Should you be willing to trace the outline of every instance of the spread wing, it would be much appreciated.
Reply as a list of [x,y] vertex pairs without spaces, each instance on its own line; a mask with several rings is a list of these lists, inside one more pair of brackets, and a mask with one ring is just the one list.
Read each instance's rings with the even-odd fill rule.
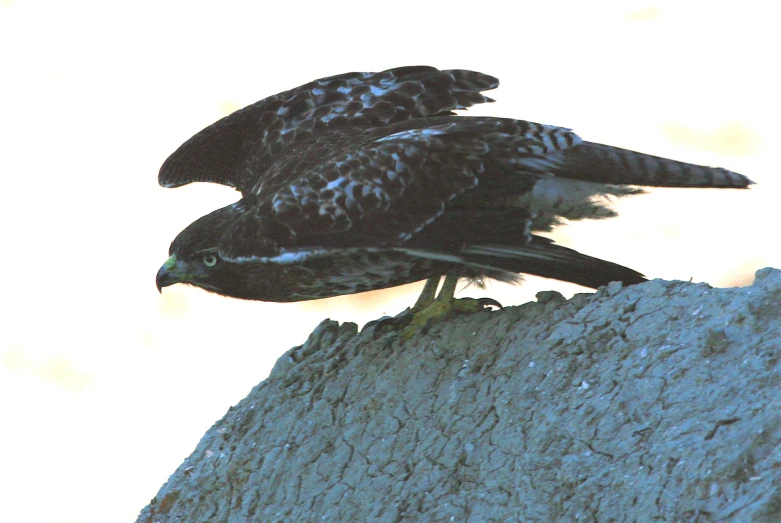
[[[610,217],[610,210],[595,200],[595,196],[632,194],[638,190],[626,185],[746,187],[751,181],[734,172],[678,162],[622,149],[584,142],[569,129],[510,119],[447,116],[412,120],[380,128],[347,130],[328,134],[297,155],[275,165],[267,176],[275,183],[257,186],[242,199],[237,219],[224,231],[219,244],[221,257],[234,261],[295,261],[307,256],[323,256],[334,250],[365,249],[417,249],[420,255],[439,255],[487,239],[491,225],[499,236],[512,236],[516,245],[532,241],[531,231],[548,229],[560,216],[569,219]],[[510,207],[515,208],[518,216],[492,219],[490,214]],[[451,244],[437,247],[443,238]]]
[[220,256],[233,261],[260,261],[299,251],[325,254],[329,248],[392,248],[404,245],[443,215],[450,204],[456,205],[459,198],[468,199],[470,208],[482,206],[475,198],[485,199],[486,210],[492,197],[508,193],[518,194],[531,189],[539,177],[555,169],[561,162],[561,152],[578,144],[580,139],[570,130],[518,120],[488,118],[441,117],[411,121],[362,134],[358,132],[342,134],[338,150],[317,165],[308,165],[306,169],[292,169],[294,176],[271,175],[291,180],[273,191],[257,189],[242,201],[242,215],[220,240]]
[[353,127],[365,128],[383,126],[417,118],[449,114],[454,110],[467,108],[475,104],[494,101],[480,93],[498,87],[498,80],[488,75],[466,70],[439,70],[424,65],[391,69],[377,73],[349,73],[320,79],[268,98],[235,112],[204,129],[182,145],[164,162],[159,174],[159,183],[166,187],[175,187],[198,181],[218,183],[236,188],[246,195],[279,157],[291,148],[324,132]]

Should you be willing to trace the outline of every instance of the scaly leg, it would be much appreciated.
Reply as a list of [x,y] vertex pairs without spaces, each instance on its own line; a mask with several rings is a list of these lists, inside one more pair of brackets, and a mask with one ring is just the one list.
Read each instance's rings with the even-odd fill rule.
[[436,292],[440,282],[441,276],[428,278],[417,300],[412,308],[409,308],[394,317],[387,317],[367,323],[363,328],[374,327],[375,331],[375,337],[390,331],[400,331],[410,323],[416,313],[431,305],[435,300]]
[[458,276],[446,275],[444,282],[440,291],[437,296],[436,301],[449,301],[454,300],[454,295],[459,278]]
[[413,312],[421,310],[428,306],[434,301],[437,289],[442,276],[428,278],[420,295],[412,309]]
[[[455,299],[454,294],[460,277],[453,275],[446,275],[444,282],[436,298],[429,301],[428,305],[419,308],[423,294],[411,311],[413,314],[408,326],[402,331],[401,336],[406,339],[411,337],[431,320],[441,319],[453,313],[472,313],[484,310],[488,306],[503,307],[498,302],[490,298],[476,299],[471,298]],[[424,291],[428,288],[432,278],[426,284]]]
[[441,277],[434,277],[427,280],[418,299],[413,307],[392,318],[385,318],[368,323],[364,328],[375,326],[375,337],[391,330],[401,330],[401,337],[406,340],[426,326],[430,320],[439,320],[448,316],[453,313],[472,313],[484,310],[489,306],[503,308],[497,301],[489,298],[476,299],[470,298],[455,299],[454,295],[459,279],[457,275],[447,275],[438,294],[436,293]]

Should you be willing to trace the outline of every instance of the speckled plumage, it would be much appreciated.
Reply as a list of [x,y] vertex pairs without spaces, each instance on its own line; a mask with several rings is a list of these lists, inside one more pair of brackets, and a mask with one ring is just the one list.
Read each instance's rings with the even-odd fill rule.
[[445,274],[474,278],[488,277],[511,281],[523,272],[570,281],[593,288],[617,280],[632,284],[644,280],[639,272],[556,245],[533,232],[548,230],[562,219],[602,218],[614,215],[603,199],[640,192],[635,186],[746,187],[751,181],[731,171],[693,165],[584,141],[568,129],[513,119],[457,116],[453,111],[492,100],[480,93],[498,86],[496,78],[472,71],[436,69],[422,66],[393,69],[378,73],[350,73],[318,80],[266,99],[231,114],[192,137],[167,159],[160,171],[159,184],[170,188],[196,181],[216,182],[237,188],[243,194],[240,201],[195,221],[174,240],[169,254],[176,257],[158,275],[158,287],[184,281],[228,296],[269,301],[298,301],[389,287]]

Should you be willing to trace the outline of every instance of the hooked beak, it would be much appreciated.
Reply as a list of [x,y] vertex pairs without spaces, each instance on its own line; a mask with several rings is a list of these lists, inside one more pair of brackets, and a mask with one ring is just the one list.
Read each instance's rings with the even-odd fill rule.
[[156,285],[159,292],[162,293],[162,288],[179,282],[180,280],[175,270],[177,263],[176,256],[172,254],[159,270],[156,276]]

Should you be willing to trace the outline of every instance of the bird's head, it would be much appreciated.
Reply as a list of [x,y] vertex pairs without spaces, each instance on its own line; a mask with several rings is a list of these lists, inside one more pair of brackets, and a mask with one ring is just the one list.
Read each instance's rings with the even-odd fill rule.
[[216,293],[223,294],[220,290],[218,273],[222,270],[216,266],[228,263],[220,259],[215,249],[214,251],[207,251],[189,256],[172,254],[159,270],[156,277],[156,284],[158,289],[161,293],[163,288],[177,283],[182,283],[194,285]]
[[156,277],[157,288],[161,293],[163,287],[181,283],[197,286],[209,291],[224,294],[221,290],[224,280],[232,272],[230,265],[235,265],[220,257],[218,245],[227,224],[231,224],[230,206],[211,213],[193,222],[178,235],[171,244],[168,259],[159,270]]
[[273,241],[265,239],[257,229],[253,215],[245,212],[246,206],[240,202],[213,212],[193,222],[178,235],[171,244],[168,259],[159,270],[156,277],[157,288],[162,293],[162,288],[179,283],[189,284],[217,294],[239,298],[269,301],[292,301],[278,295],[278,282],[284,269],[272,263],[257,263],[241,255],[251,248],[255,252],[267,244],[271,253],[276,247]]

